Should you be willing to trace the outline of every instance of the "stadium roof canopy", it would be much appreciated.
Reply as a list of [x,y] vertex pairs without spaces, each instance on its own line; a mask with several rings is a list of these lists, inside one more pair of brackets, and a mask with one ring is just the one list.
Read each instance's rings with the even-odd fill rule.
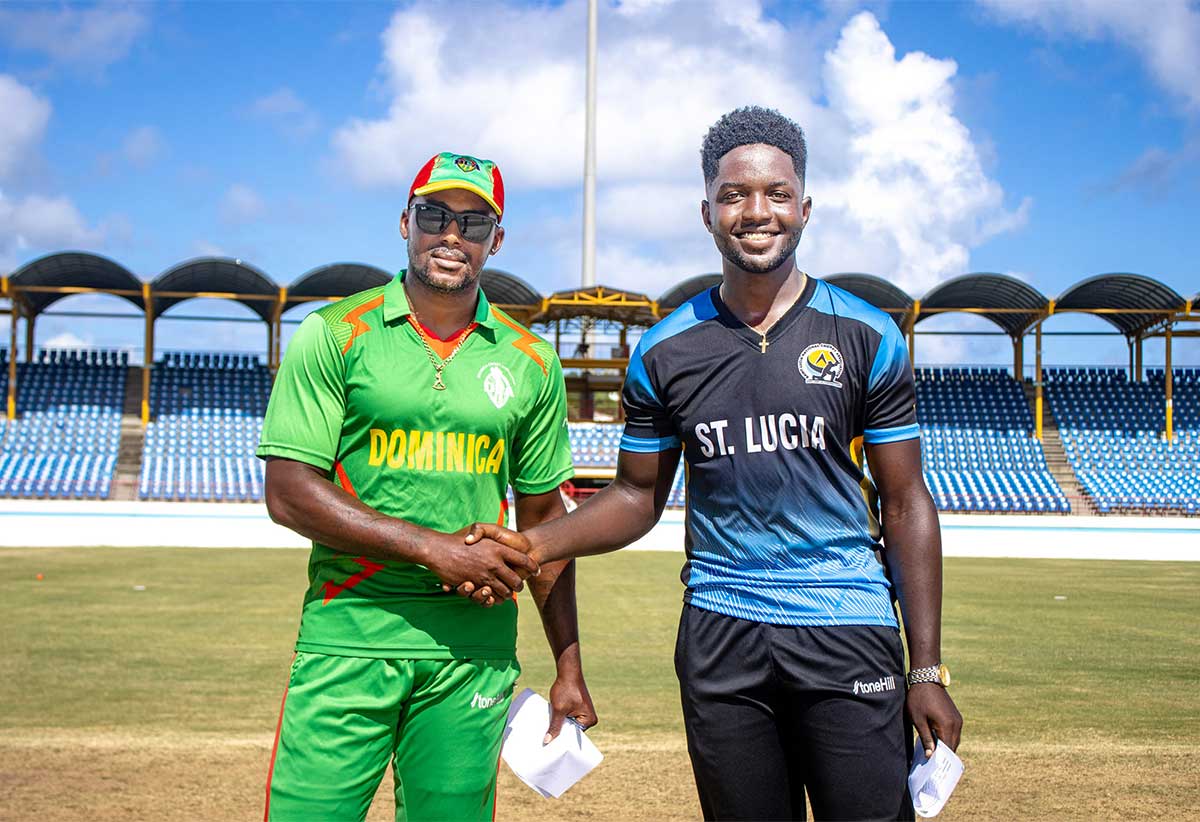
[[911,312],[914,301],[909,295],[893,283],[879,276],[865,273],[840,273],[823,277],[827,282],[845,290],[876,307],[890,314],[899,326],[903,317]]
[[287,290],[287,298],[284,308],[285,312],[301,304],[315,299],[335,297],[340,298],[365,290],[383,285],[390,281],[394,275],[380,268],[366,264],[344,262],[324,265],[313,269],[300,276]]
[[1127,336],[1134,336],[1143,328],[1183,310],[1187,301],[1170,287],[1144,275],[1129,273],[1111,273],[1091,277],[1068,288],[1055,302],[1055,312],[1078,311],[1096,313]]
[[534,319],[538,323],[583,317],[618,322],[631,326],[650,326],[658,321],[657,306],[648,296],[636,292],[619,290],[600,285],[592,287],[555,292],[543,303],[545,310]]
[[234,300],[249,308],[266,322],[270,322],[280,294],[280,288],[259,269],[239,259],[212,257],[202,257],[183,262],[160,274],[151,284],[153,291],[153,318],[158,317],[175,305],[188,299],[203,297]]
[[661,314],[674,310],[690,299],[721,282],[723,278],[721,273],[708,273],[691,277],[667,290],[657,301]]
[[[35,316],[59,300],[75,294],[108,293],[124,298],[143,310],[142,281],[121,265],[105,257],[85,252],[70,251],[49,254],[28,263],[10,275],[10,284],[22,290],[23,301]],[[53,288],[55,291],[39,291],[43,288]]]
[[917,323],[937,313],[960,311],[977,314],[994,323],[1014,338],[1023,334],[1047,311],[1048,298],[1027,283],[1009,275],[993,273],[973,273],[957,277],[935,286],[920,301]]
[[480,284],[489,302],[503,306],[517,306],[527,308],[534,313],[542,308],[542,295],[525,281],[515,275],[499,269],[485,268],[480,275]]

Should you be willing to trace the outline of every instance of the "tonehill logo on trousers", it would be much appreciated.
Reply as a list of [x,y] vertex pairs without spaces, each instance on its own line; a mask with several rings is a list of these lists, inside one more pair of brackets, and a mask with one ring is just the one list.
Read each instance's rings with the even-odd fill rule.
[[471,702],[471,708],[486,709],[491,708],[499,704],[504,699],[503,695],[499,695],[492,697],[484,696],[476,691]]
[[887,691],[894,691],[896,688],[895,676],[886,676],[874,681],[864,682],[856,680],[853,684],[853,694],[858,695],[881,693]]

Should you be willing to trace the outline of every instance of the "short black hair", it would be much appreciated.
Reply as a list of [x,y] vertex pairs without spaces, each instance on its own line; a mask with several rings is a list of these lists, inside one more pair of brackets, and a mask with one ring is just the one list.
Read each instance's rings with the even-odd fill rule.
[[803,183],[805,179],[807,152],[804,134],[800,126],[775,110],[757,106],[746,106],[729,112],[721,117],[709,130],[704,139],[701,151],[702,168],[706,185],[716,178],[720,159],[730,151],[743,145],[764,144],[777,148],[790,156],[799,180]]

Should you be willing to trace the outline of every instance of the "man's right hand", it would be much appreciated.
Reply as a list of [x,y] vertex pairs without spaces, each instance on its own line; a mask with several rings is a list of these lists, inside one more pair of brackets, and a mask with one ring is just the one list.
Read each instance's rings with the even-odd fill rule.
[[488,538],[478,531],[481,526],[477,525],[453,534],[447,534],[433,545],[425,564],[441,581],[446,591],[468,585],[472,586],[470,593],[477,593],[486,587],[488,596],[476,600],[488,605],[510,598],[514,592],[522,590],[525,578],[538,572],[538,564],[523,551],[510,546],[503,541]]
[[[527,556],[530,549],[530,543],[524,535],[493,523],[477,523],[466,530],[464,542],[468,545],[474,545],[486,541],[502,544]],[[484,607],[488,607],[506,598],[485,582],[467,580],[456,586],[443,585],[443,590],[448,592],[453,589],[461,596],[470,598]],[[537,563],[530,559],[536,568]]]

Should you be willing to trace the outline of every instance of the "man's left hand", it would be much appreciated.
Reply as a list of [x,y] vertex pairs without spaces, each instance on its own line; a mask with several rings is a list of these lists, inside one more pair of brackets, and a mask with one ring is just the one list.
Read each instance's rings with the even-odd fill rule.
[[953,750],[957,750],[960,742],[963,718],[945,688],[936,683],[919,683],[910,686],[906,700],[906,707],[909,717],[918,733],[927,758],[932,757],[937,740],[941,740]]
[[550,690],[550,703],[552,710],[551,718],[548,730],[543,740],[544,745],[553,740],[560,732],[565,719],[569,717],[580,725],[585,730],[595,725],[598,721],[592,701],[582,674],[578,672],[560,672]]

